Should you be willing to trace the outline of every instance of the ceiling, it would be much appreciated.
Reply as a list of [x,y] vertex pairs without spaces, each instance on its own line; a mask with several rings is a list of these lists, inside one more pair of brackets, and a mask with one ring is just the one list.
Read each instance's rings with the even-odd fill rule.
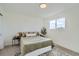
[[13,13],[24,14],[28,16],[32,16],[35,17],[33,16],[38,17],[46,17],[46,16],[51,14],[52,12],[54,14],[59,11],[66,9],[70,7],[79,6],[79,4],[75,3],[75,4],[61,3],[49,3],[47,4],[47,8],[43,9],[42,9],[39,7],[40,3],[3,3],[1,4],[0,4],[5,10],[7,12]]

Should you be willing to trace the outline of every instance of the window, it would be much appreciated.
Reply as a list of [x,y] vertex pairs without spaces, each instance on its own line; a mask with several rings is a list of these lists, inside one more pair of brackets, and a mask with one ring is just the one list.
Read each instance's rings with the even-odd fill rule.
[[50,29],[62,28],[65,28],[65,18],[63,17],[61,18],[56,19],[58,20],[51,20],[50,23]]
[[55,25],[56,21],[55,20],[51,20],[50,23],[50,29],[55,29]]
[[57,18],[56,26],[57,24],[56,28],[65,28],[65,18],[60,18],[58,20]]

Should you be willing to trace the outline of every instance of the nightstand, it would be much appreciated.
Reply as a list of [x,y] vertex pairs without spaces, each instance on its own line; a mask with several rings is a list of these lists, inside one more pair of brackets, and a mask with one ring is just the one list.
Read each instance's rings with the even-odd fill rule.
[[19,36],[14,36],[12,40],[12,45],[14,45],[16,40],[18,41],[18,45],[20,45],[20,41],[21,37]]

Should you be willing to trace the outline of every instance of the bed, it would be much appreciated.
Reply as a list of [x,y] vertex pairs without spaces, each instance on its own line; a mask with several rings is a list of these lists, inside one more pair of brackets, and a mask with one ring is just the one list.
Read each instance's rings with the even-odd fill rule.
[[31,56],[35,55],[39,55],[48,51],[52,49],[51,47],[53,47],[53,43],[51,39],[39,36],[31,36],[29,37],[22,37],[21,40],[21,55],[27,55]]

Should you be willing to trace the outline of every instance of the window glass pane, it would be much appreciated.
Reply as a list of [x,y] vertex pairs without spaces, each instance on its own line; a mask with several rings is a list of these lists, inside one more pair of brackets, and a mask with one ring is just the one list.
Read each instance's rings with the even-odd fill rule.
[[56,23],[57,27],[58,28],[65,28],[65,18],[61,18],[57,19],[57,25]]
[[51,20],[53,21],[50,21],[50,29],[55,29],[55,25],[56,21],[55,20]]

